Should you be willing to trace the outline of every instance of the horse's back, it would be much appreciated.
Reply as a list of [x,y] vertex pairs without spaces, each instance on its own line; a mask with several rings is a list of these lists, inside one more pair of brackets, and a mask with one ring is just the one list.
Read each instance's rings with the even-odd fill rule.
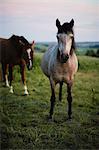
[[3,60],[3,57],[5,53],[6,49],[6,40],[8,39],[0,38],[0,62],[4,61]]
[[14,61],[15,59],[14,54],[16,56],[15,48],[14,47],[10,39],[0,38],[0,62],[3,63],[8,63]]

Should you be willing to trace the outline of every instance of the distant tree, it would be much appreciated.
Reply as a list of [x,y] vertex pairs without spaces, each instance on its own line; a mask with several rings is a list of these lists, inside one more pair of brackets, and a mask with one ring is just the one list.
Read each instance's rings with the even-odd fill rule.
[[99,57],[99,49],[97,49],[96,56],[97,57]]
[[45,53],[46,52],[46,48],[44,48],[40,50],[42,51],[40,52]]
[[96,55],[95,51],[93,50],[87,50],[86,55],[89,56],[95,57]]

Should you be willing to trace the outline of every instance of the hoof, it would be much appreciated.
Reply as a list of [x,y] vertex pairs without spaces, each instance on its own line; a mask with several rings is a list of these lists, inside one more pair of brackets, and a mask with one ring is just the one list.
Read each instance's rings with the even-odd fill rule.
[[72,117],[67,117],[66,120],[67,122],[71,122],[72,121]]
[[51,122],[52,122],[52,116],[49,115],[47,118],[48,121]]
[[50,119],[48,116],[48,122],[52,122],[53,121],[51,117]]

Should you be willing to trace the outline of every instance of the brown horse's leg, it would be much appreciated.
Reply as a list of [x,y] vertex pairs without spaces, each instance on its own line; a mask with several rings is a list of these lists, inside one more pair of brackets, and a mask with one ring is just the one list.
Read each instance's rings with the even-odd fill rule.
[[50,80],[51,90],[51,96],[50,100],[51,104],[50,109],[50,114],[49,118],[52,119],[53,111],[54,111],[55,101],[55,85],[54,81]]
[[2,79],[5,83],[5,64],[2,63]]
[[9,65],[9,76],[10,88],[10,93],[13,93],[12,81],[13,79],[13,66],[11,65]]
[[9,87],[8,78],[8,65],[3,63],[2,64],[2,73],[3,81],[5,82],[5,86]]
[[62,99],[62,88],[63,82],[60,83],[59,92],[59,101],[63,100]]
[[72,103],[72,99],[71,90],[72,84],[70,83],[71,84],[67,84],[67,90],[68,96],[67,94],[68,107],[68,115],[69,119],[71,119],[72,109],[72,105],[71,107]]
[[24,86],[24,95],[28,95],[29,94],[27,89],[25,76],[25,64],[21,64],[23,65],[20,65],[20,69],[22,81]]

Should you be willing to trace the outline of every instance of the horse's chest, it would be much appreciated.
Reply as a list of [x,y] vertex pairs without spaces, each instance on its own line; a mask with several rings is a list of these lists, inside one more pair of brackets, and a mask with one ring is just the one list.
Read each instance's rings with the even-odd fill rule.
[[55,65],[57,66],[53,66],[53,68],[52,75],[55,81],[58,82],[62,81],[66,81],[68,77],[69,68],[66,66],[61,67],[60,65]]

